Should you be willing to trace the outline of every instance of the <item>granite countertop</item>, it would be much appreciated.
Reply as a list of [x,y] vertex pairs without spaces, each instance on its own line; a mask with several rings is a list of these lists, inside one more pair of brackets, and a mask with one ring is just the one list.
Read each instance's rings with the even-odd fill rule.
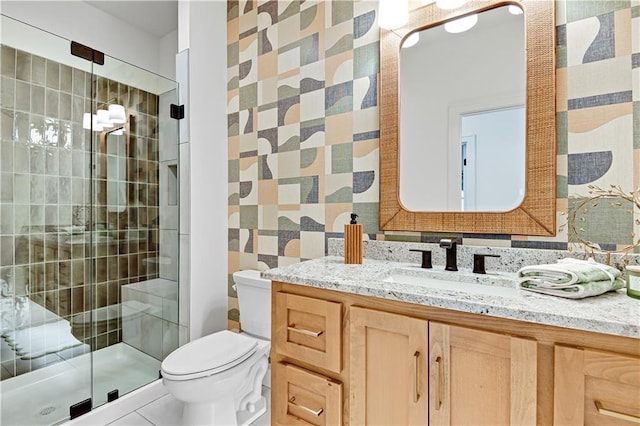
[[[640,339],[640,301],[627,296],[624,289],[594,297],[575,300],[539,294],[519,289],[512,291],[511,295],[469,293],[455,288],[436,289],[412,284],[389,282],[384,280],[394,270],[421,270],[417,264],[378,260],[364,259],[363,265],[345,265],[342,257],[328,256],[262,272],[264,278],[293,284],[363,295],[458,311],[601,333]],[[507,278],[516,278],[514,273],[498,273]]]

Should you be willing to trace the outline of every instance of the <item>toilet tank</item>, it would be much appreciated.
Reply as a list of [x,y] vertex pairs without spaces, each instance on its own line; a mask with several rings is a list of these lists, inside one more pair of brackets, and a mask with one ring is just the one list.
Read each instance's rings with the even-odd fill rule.
[[242,331],[255,336],[270,340],[271,332],[271,280],[260,278],[260,271],[252,270],[244,270],[233,273],[233,277],[238,297]]

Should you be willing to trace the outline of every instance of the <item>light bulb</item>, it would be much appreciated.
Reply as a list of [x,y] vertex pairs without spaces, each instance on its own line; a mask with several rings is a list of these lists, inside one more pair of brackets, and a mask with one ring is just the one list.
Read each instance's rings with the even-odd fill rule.
[[122,124],[126,123],[126,119],[125,110],[124,106],[116,104],[112,104],[114,105],[109,105],[108,109],[109,115],[109,119],[112,123],[117,124]]
[[410,35],[410,36],[406,38],[402,44],[401,48],[408,48],[413,46],[418,43],[419,39],[419,32],[415,32]]
[[98,109],[97,112],[97,117],[98,123],[102,125],[104,127],[112,127],[113,123],[110,119],[109,115],[109,111],[104,109]]
[[402,27],[408,22],[409,12],[408,0],[379,0],[378,19],[379,27],[390,30]]
[[91,129],[91,126],[92,114],[88,113],[84,113],[83,116],[83,129]]
[[92,130],[95,131],[102,131],[104,130],[104,126],[103,124],[99,122],[98,117],[96,114],[92,114]]
[[452,33],[460,33],[466,31],[470,29],[477,23],[478,19],[477,14],[473,14],[468,16],[451,21],[445,23],[444,26],[445,31]]
[[523,10],[519,7],[515,5],[509,5],[508,8],[509,13],[510,13],[513,15],[519,15],[523,14]]

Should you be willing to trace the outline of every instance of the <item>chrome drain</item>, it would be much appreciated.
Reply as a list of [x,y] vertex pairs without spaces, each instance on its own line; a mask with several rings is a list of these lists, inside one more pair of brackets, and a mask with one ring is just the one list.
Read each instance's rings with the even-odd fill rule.
[[39,414],[42,416],[46,416],[54,412],[57,409],[53,406],[49,406],[42,409]]

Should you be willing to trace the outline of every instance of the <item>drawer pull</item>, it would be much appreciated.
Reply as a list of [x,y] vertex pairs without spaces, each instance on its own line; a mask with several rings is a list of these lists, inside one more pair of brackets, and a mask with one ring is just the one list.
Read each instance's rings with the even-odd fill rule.
[[291,331],[310,336],[314,337],[318,337],[323,334],[323,331],[316,331],[300,328],[296,328],[295,324],[291,324],[293,325],[287,327],[288,330]]
[[288,403],[308,413],[317,417],[321,415],[323,411],[323,408],[319,408],[318,410],[314,410],[312,409],[299,404],[295,403],[295,396],[294,396],[289,399]]
[[596,400],[594,403],[598,413],[606,416],[613,417],[618,419],[636,423],[640,423],[640,417],[635,416],[615,411],[604,408],[601,402]]
[[439,355],[435,360],[437,371],[438,376],[436,382],[437,386],[436,391],[437,404],[436,405],[436,410],[440,410],[442,406],[443,402],[443,394],[444,386],[443,382],[444,376],[444,363],[441,357]]
[[413,403],[417,403],[420,397],[418,387],[419,378],[418,365],[418,360],[420,355],[419,351],[416,351],[413,356],[414,379],[413,382]]

